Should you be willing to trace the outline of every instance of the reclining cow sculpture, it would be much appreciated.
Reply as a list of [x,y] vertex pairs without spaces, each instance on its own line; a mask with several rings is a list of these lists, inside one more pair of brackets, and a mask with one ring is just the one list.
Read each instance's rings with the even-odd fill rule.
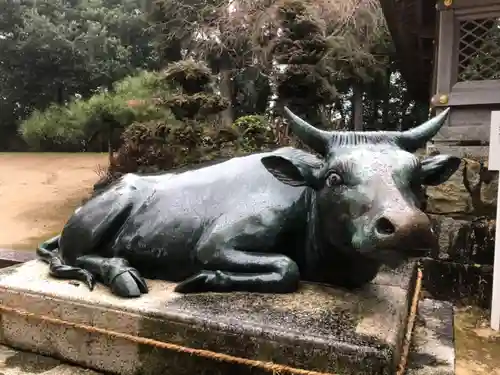
[[143,277],[178,282],[175,290],[181,293],[242,291],[268,293],[286,293],[296,291],[301,279],[355,288],[371,281],[383,263],[393,267],[409,257],[422,254],[437,243],[427,215],[418,207],[423,185],[435,185],[445,182],[457,169],[461,159],[444,155],[428,157],[420,162],[412,153],[433,137],[443,124],[448,114],[447,110],[416,128],[403,132],[337,132],[318,130],[285,108],[293,133],[321,156],[290,147],[231,159],[221,163],[189,171],[153,176],[126,175],[75,211],[59,235],[39,246],[37,255],[49,264],[52,277],[81,280],[92,290],[97,279],[109,287],[115,295],[134,298],[149,291]]

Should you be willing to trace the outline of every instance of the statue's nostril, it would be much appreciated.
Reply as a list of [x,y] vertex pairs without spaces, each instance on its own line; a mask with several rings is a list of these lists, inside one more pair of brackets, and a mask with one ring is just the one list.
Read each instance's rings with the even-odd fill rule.
[[384,217],[382,217],[377,220],[375,224],[375,230],[378,234],[383,235],[391,235],[395,233],[396,229],[395,227],[390,220]]

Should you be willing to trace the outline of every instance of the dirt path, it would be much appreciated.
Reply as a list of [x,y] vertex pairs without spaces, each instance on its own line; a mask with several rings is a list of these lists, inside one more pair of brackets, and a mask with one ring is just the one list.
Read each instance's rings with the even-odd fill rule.
[[489,312],[475,307],[467,307],[465,308],[456,308],[454,325],[455,331],[456,367],[456,375],[500,375],[500,334],[494,331],[489,328]]
[[59,232],[70,214],[90,192],[92,186],[98,179],[97,171],[100,166],[105,168],[107,161],[107,154],[13,153],[0,153],[0,248],[9,248],[25,250],[32,250],[40,240]]

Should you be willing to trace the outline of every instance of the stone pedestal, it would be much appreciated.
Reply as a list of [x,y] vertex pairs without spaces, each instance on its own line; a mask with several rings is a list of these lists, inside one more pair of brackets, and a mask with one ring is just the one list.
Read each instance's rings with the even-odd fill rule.
[[373,283],[360,290],[353,292],[305,283],[297,293],[285,295],[262,295],[244,293],[184,295],[173,292],[174,283],[147,280],[151,292],[137,299],[121,299],[112,295],[107,288],[100,285],[91,293],[83,284],[49,278],[47,265],[35,260],[0,270],[0,304],[31,313],[33,317],[29,318],[9,313],[2,313],[0,341],[9,346],[50,356],[100,371],[123,374],[263,374],[268,372],[167,350],[143,343],[138,345],[135,341],[37,319],[44,316],[144,338],[262,361],[268,361],[302,369],[339,374],[392,374],[398,362],[410,303],[414,288],[415,264],[409,264],[395,271],[382,271]]
[[39,355],[32,353],[15,350],[11,348],[3,346],[0,346],[0,374],[5,375],[104,375],[92,370],[66,364],[56,359]]
[[453,325],[453,307],[451,303],[429,299],[422,299],[419,304],[418,315],[413,333],[411,350],[408,360],[406,375],[455,375],[455,355]]

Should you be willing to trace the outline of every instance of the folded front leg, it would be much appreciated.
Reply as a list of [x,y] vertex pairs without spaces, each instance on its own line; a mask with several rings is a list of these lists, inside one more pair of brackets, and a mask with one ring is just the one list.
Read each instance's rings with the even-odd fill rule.
[[98,277],[106,286],[110,287],[111,291],[116,295],[129,298],[134,297],[138,297],[142,294],[148,293],[148,288],[146,282],[135,268],[130,267],[128,261],[122,258],[107,258],[99,256],[90,255],[88,256],[82,256],[77,259],[77,266],[90,272]]
[[289,293],[297,290],[300,278],[299,268],[295,262],[286,256],[277,254],[257,253],[232,249],[214,250],[211,255],[207,257],[207,251],[202,250],[204,255],[203,270],[195,275],[178,284],[174,291],[181,293],[222,292],[242,291],[264,293]]

